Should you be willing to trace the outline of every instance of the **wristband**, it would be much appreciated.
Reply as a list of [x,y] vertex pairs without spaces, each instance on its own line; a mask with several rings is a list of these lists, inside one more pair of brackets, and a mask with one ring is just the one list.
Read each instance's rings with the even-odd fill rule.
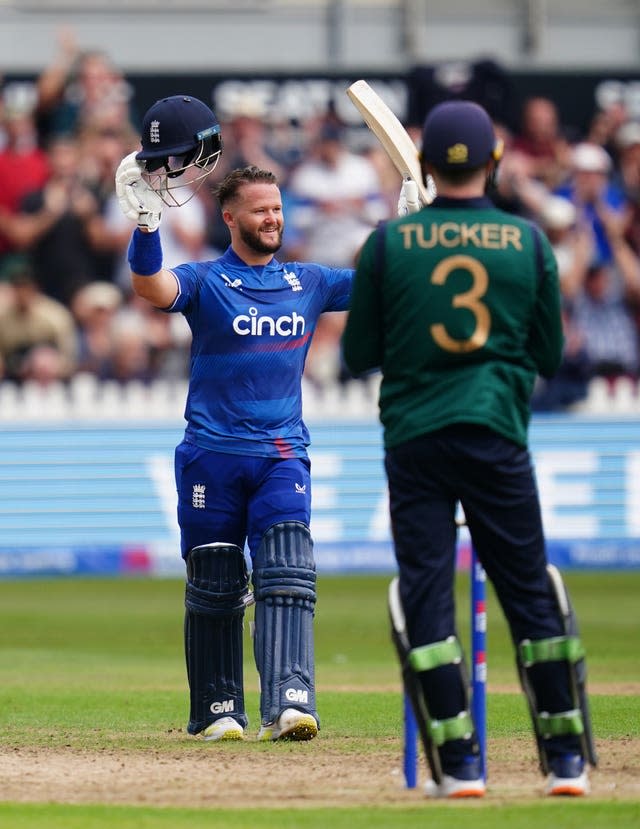
[[146,234],[137,227],[133,232],[128,251],[128,260],[132,273],[143,276],[150,276],[159,272],[162,267],[162,252],[159,233],[157,230]]

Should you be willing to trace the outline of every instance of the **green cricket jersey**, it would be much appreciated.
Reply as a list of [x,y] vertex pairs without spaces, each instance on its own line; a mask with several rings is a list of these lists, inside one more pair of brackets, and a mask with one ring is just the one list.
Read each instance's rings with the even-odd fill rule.
[[438,198],[428,208],[384,224],[382,243],[378,231],[372,233],[363,247],[353,285],[349,317],[343,337],[344,359],[354,375],[379,367],[383,374],[379,404],[386,448],[454,423],[481,424],[526,447],[530,408],[529,402],[537,374],[550,378],[559,367],[563,346],[559,283],[555,257],[545,236],[532,222],[497,209],[488,198],[456,199]]

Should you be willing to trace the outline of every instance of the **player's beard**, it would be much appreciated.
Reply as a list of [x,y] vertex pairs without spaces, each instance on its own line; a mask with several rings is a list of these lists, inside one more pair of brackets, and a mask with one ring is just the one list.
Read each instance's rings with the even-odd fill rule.
[[283,227],[279,226],[277,229],[277,238],[272,242],[266,243],[261,236],[261,231],[252,231],[245,227],[241,226],[239,228],[240,236],[245,245],[255,252],[262,254],[271,254],[275,253],[282,247]]

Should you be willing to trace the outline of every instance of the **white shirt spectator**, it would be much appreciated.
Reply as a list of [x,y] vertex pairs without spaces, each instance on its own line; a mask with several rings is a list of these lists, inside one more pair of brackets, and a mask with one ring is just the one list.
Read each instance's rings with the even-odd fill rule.
[[308,261],[320,262],[335,267],[353,267],[355,255],[378,221],[388,217],[388,208],[382,193],[381,183],[376,169],[370,160],[350,151],[343,142],[341,130],[333,125],[325,125],[319,135],[310,157],[301,163],[292,175],[287,189],[292,201],[289,211],[290,221],[302,238],[303,248],[302,257]]

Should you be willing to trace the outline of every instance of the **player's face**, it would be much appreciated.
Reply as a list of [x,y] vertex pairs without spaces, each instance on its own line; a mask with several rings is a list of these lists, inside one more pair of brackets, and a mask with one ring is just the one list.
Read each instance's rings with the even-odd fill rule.
[[254,183],[245,186],[241,189],[237,203],[234,207],[233,215],[240,237],[246,246],[255,252],[267,254],[274,253],[279,250],[282,244],[284,221],[280,191],[276,185],[264,183]]

